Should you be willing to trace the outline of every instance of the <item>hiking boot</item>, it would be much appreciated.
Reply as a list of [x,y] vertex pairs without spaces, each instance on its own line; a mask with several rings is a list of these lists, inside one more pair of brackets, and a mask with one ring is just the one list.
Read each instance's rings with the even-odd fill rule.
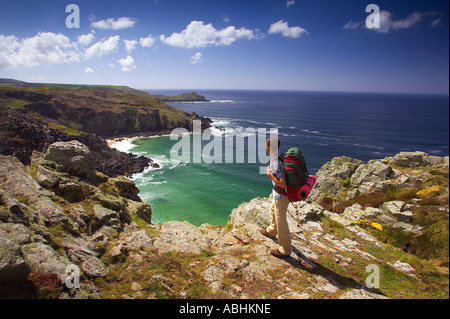
[[275,239],[275,236],[273,236],[269,235],[269,234],[266,229],[262,228],[261,227],[260,232],[261,234],[271,239]]
[[286,259],[290,257],[290,253],[289,255],[282,254],[279,250],[280,249],[274,249],[270,251],[271,255],[278,258]]

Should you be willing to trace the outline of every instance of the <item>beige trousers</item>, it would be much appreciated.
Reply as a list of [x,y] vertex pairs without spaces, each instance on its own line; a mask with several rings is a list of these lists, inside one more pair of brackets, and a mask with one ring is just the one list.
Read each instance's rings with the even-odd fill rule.
[[271,213],[271,222],[266,230],[270,236],[278,236],[278,241],[280,245],[279,251],[283,254],[288,255],[291,253],[291,241],[289,229],[287,221],[287,210],[289,202],[288,196],[284,196],[278,200],[273,199],[270,209]]

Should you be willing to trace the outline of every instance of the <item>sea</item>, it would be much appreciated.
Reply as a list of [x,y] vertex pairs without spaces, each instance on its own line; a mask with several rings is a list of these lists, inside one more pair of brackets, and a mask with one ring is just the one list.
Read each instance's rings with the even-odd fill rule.
[[280,153],[287,151],[291,147],[299,147],[304,154],[309,172],[313,175],[327,162],[338,156],[346,156],[365,161],[392,156],[402,151],[423,151],[432,155],[449,156],[449,97],[445,95],[417,95],[364,93],[279,91],[214,90],[144,90],[151,94],[176,95],[193,91],[206,97],[210,102],[167,103],[189,113],[193,112],[213,119],[213,127],[205,135],[188,133],[178,130],[168,135],[124,140],[113,145],[117,149],[152,158],[160,167],[151,167],[132,177],[140,191],[139,196],[152,205],[152,222],[162,222],[172,220],[188,222],[197,226],[202,224],[221,225],[226,224],[231,211],[243,202],[247,202],[256,197],[269,197],[273,186],[264,171],[269,159],[265,151],[265,138],[276,132],[281,142]]

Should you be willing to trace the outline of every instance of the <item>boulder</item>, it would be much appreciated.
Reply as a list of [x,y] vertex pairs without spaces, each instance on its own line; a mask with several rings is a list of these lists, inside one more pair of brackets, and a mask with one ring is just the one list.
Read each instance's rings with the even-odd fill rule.
[[86,195],[80,183],[74,181],[66,180],[64,182],[60,182],[58,186],[58,189],[62,196],[66,199],[71,202],[77,202],[82,200],[85,199]]
[[358,221],[361,220],[374,220],[377,216],[381,214],[381,213],[380,209],[374,208],[372,207],[368,207],[364,209],[361,205],[357,204],[355,204],[351,206],[346,208],[342,214],[342,216],[350,220]]
[[206,239],[198,228],[191,224],[186,222],[170,221],[161,224],[159,231],[162,233],[153,243],[153,248],[162,253],[177,251],[178,252],[188,254],[200,254],[205,249],[207,249],[207,244]]
[[95,206],[94,204],[93,211],[95,216],[99,222],[100,226],[110,226],[114,228],[120,228],[121,226],[119,218],[119,214],[115,211],[111,210],[100,205],[96,204]]
[[58,171],[60,171],[84,178],[89,178],[96,173],[94,173],[94,164],[92,154],[88,147],[76,140],[66,142],[57,142],[50,145],[44,155],[44,160],[54,162]]
[[33,272],[48,274],[56,274],[60,280],[64,282],[66,275],[66,267],[72,263],[65,257],[58,254],[51,246],[41,243],[31,243],[23,246],[22,249],[24,258],[27,263],[31,268]]
[[151,249],[153,246],[153,242],[147,231],[143,230],[141,230],[133,233],[126,239],[127,248],[133,250],[142,250]]
[[339,157],[335,157],[320,168],[316,175],[317,179],[316,183],[311,193],[308,198],[308,202],[316,201],[319,202],[325,196],[333,198],[339,194],[345,187],[342,182],[350,178],[359,167],[365,163],[359,160],[344,156]]
[[42,187],[49,188],[53,188],[59,181],[59,176],[50,170],[46,168],[41,165],[38,165],[38,171],[36,176],[36,180]]
[[26,280],[31,270],[29,266],[23,258],[22,252],[19,243],[30,241],[29,238],[20,234],[12,234],[11,231],[15,226],[3,224],[0,229],[0,284],[7,284],[9,285],[22,282],[22,281]]
[[149,203],[132,201],[133,200],[128,200],[127,203],[128,211],[131,216],[136,216],[148,223],[151,223],[152,212],[152,208],[150,204]]
[[66,249],[68,256],[73,263],[80,265],[82,270],[88,275],[95,277],[102,277],[106,275],[106,266],[101,260],[97,258],[98,254],[94,251],[90,249],[87,245],[82,239],[74,240],[64,240],[62,244]]
[[385,180],[389,178],[393,171],[391,167],[381,162],[376,160],[368,161],[368,164],[360,165],[352,176],[351,179],[351,185],[356,186],[360,185],[364,183],[373,182],[377,182],[381,180]]
[[417,152],[401,152],[393,157],[390,161],[391,164],[402,167],[416,167],[421,166],[425,164],[424,157],[428,156],[429,155],[423,152],[415,151]]
[[110,179],[116,186],[118,188],[120,196],[136,201],[140,202],[141,200],[142,199],[138,196],[139,190],[136,186],[134,182],[127,178],[122,176],[121,176],[114,178]]

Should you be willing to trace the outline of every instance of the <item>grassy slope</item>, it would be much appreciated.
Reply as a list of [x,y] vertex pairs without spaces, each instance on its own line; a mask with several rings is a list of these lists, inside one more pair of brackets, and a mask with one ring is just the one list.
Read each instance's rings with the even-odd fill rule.
[[[36,83],[27,83],[16,82],[12,83],[0,83],[0,108],[8,106],[17,109],[24,109],[25,105],[35,102],[43,101],[56,105],[68,105],[72,108],[88,108],[97,112],[104,111],[111,111],[115,113],[120,113],[127,109],[134,108],[150,110],[153,109],[158,109],[161,115],[167,116],[169,122],[175,125],[183,123],[189,120],[190,114],[172,107],[144,92],[124,86],[94,85],[58,84]],[[47,120],[50,126],[70,134],[79,134],[81,130],[81,124],[66,118],[65,121],[48,119]],[[61,114],[61,118],[64,118],[64,114]],[[38,113],[33,115],[39,117]]]

